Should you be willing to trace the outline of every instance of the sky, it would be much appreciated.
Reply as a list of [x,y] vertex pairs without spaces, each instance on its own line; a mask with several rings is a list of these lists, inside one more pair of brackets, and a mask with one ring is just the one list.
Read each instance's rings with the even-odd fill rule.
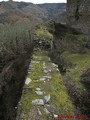
[[[18,1],[31,2],[36,4],[39,3],[64,3],[62,2],[66,3],[67,0],[12,0],[14,1]],[[0,0],[1,1],[9,1],[7,0]]]

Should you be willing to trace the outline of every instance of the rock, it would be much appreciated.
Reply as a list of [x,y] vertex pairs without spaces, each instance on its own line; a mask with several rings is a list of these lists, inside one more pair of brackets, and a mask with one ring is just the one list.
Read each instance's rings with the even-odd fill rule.
[[51,64],[55,67],[57,67],[59,66],[53,63]]
[[16,110],[18,107],[15,107]]
[[46,66],[42,68],[44,69],[48,68],[46,67]]
[[35,105],[44,105],[44,103],[43,99],[35,99],[37,100],[32,100],[32,104]]
[[45,81],[47,79],[43,77],[39,79],[41,80],[39,81]]
[[49,60],[50,61],[51,61],[50,57]]
[[43,95],[43,92],[41,91],[36,91],[35,90],[36,94],[40,95]]
[[39,80],[35,80],[35,82],[39,82]]
[[38,114],[39,115],[41,116],[42,114],[39,108],[37,108]]
[[48,82],[50,79],[47,79]]
[[44,103],[45,103],[49,102],[51,97],[50,98],[50,94],[46,96],[44,96],[43,101],[44,99]]
[[26,78],[25,83],[27,86],[32,80],[30,78]]
[[28,74],[31,74],[30,70],[29,72],[28,70]]
[[46,74],[49,72],[46,70],[42,71]]
[[57,67],[56,70],[57,71],[59,72],[59,69]]
[[46,109],[48,108],[44,108],[45,113],[47,114],[51,113]]
[[50,76],[43,76],[43,78],[49,79],[53,78]]
[[44,106],[50,113],[54,113],[54,109],[55,109],[52,105],[46,104]]
[[52,72],[52,70],[50,69],[47,71]]
[[45,67],[45,62],[43,62],[43,66]]
[[42,90],[40,88],[36,88],[37,92],[38,91]]
[[58,118],[58,115],[54,114],[53,113],[54,118]]

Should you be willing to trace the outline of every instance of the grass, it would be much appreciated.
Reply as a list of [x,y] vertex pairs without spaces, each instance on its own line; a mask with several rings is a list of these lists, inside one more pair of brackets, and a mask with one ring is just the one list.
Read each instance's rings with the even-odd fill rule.
[[78,87],[82,89],[83,87],[83,86],[80,81],[80,77],[89,67],[90,69],[90,53],[80,54],[76,53],[76,54],[68,52],[66,52],[63,54],[66,59],[70,61],[74,64],[75,64],[75,67],[74,68],[70,68],[69,70],[70,71],[66,73],[66,76],[70,76],[73,80],[74,79],[75,82]]
[[[32,108],[33,110],[33,105],[31,104],[32,100],[36,99],[40,98],[39,99],[44,97],[45,95],[50,94],[51,96],[50,105],[54,106],[55,109],[54,110],[55,114],[62,115],[71,115],[75,114],[73,112],[73,106],[71,101],[67,93],[67,91],[64,85],[63,80],[59,72],[57,72],[55,68],[53,66],[49,60],[48,62],[48,56],[44,55],[45,54],[41,55],[40,56],[40,52],[38,55],[38,52],[34,54],[33,59],[33,60],[38,61],[40,61],[40,63],[32,63],[32,64],[35,69],[32,73],[27,75],[29,77],[33,80],[29,85],[32,89],[33,90],[28,91],[24,91],[23,94],[23,99],[21,101],[23,107],[23,111],[26,113],[24,119],[22,120],[28,120],[28,115],[30,112]],[[52,69],[52,72],[50,74],[52,77],[52,79],[46,83],[46,86],[44,83],[40,82],[35,82],[35,80],[37,80],[45,74],[45,73],[42,72],[43,61],[45,61],[47,68]],[[36,87],[40,87],[45,94],[43,96],[39,96],[35,93],[35,89]],[[46,120],[46,119],[48,116],[44,113],[43,108],[44,107],[40,107],[41,112],[42,111],[44,120]]]
[[45,26],[40,26],[40,27],[36,29],[35,33],[36,37],[43,40],[44,42],[44,40],[48,42],[52,42],[51,41],[53,38],[52,34],[49,32]]

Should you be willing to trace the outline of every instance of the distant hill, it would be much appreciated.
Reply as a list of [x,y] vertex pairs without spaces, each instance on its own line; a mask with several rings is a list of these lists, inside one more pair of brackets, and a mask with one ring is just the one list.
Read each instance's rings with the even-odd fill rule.
[[47,11],[47,13],[48,19],[52,19],[57,22],[66,22],[66,3],[47,3],[43,4],[38,4],[38,6]]
[[10,1],[6,2],[0,2],[0,23],[7,23],[22,22],[29,22],[40,23],[44,21],[45,20],[52,19],[56,21],[60,20],[61,21],[60,17],[66,19],[66,4],[64,3],[51,3],[41,4],[37,4],[22,2],[17,2]]

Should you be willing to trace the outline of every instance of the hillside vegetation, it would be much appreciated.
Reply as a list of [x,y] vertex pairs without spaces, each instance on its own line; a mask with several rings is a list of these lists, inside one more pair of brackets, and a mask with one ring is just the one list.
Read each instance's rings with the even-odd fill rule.
[[[66,4],[48,4],[42,5],[44,4],[40,5],[42,4],[39,5],[31,3],[19,2],[15,2],[11,1],[13,2],[7,1],[9,2],[0,2],[0,23],[4,23],[2,24],[9,23],[25,23],[30,22],[35,24],[36,23],[41,23],[45,20],[46,20],[50,19],[55,18],[56,13],[61,13],[62,18],[64,16],[62,15],[63,13],[66,9]],[[45,5],[46,7],[46,8],[44,7]],[[52,14],[51,12],[52,10]]]

